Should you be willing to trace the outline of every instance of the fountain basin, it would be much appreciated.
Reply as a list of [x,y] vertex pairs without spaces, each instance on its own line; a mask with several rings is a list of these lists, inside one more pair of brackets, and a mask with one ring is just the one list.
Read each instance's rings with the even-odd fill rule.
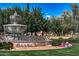
[[26,25],[18,24],[6,24],[8,25],[3,25],[4,28],[6,32],[13,33],[21,33],[25,31],[26,29]]

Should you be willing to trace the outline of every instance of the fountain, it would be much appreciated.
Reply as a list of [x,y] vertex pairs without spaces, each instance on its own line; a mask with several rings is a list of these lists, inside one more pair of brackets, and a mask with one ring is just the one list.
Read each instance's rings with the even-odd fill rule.
[[[14,35],[14,40],[16,35],[18,36],[20,34],[21,35],[26,29],[26,25],[19,24],[17,23],[21,22],[21,16],[17,14],[16,10],[14,14],[10,16],[10,23],[12,24],[9,24],[3,25],[4,29],[4,33],[7,34],[5,32],[9,33],[13,35]],[[10,39],[8,38],[7,38],[8,40]],[[18,38],[18,37],[17,36],[17,38]]]
[[12,24],[3,25],[4,27],[4,31],[11,33],[21,33],[25,31],[26,29],[26,25],[18,24],[18,22],[22,20],[20,20],[21,18],[21,16],[16,13],[18,12],[15,12],[13,16],[12,14],[10,17],[10,23]]
[[[21,48],[25,47],[23,48],[29,47],[38,46],[42,46],[51,45],[51,41],[45,37],[41,36],[30,36],[24,35],[25,30],[26,32],[27,26],[25,25],[19,24],[21,21],[21,16],[17,14],[17,12],[14,13],[14,14],[10,16],[10,23],[12,24],[9,24],[3,25],[4,29],[4,33],[6,34],[6,32],[10,34],[12,34],[5,37],[6,42],[7,41],[13,42],[13,43],[15,50],[16,48],[20,48],[21,46]],[[5,36],[5,35],[4,34],[4,36]]]

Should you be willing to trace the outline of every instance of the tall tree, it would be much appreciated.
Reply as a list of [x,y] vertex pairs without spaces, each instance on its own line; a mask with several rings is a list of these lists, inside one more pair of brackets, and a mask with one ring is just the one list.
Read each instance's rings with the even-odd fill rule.
[[72,8],[73,16],[73,22],[74,22],[76,26],[75,25],[75,29],[76,27],[75,32],[78,32],[79,20],[78,22],[79,17],[78,19],[78,13],[79,9],[77,4],[72,4]]

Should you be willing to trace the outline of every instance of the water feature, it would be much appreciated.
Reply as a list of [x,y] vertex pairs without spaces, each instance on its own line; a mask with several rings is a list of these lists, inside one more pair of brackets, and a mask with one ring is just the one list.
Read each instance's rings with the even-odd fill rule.
[[18,24],[21,20],[21,16],[17,14],[17,12],[14,13],[14,14],[10,16],[10,22],[11,24],[2,25],[4,26],[4,31],[11,33],[23,33],[26,29],[26,25]]
[[[16,48],[18,43],[18,45],[21,44],[19,45],[23,44],[21,45],[31,46],[29,47],[34,46],[41,46],[50,45],[51,44],[49,39],[46,38],[48,37],[38,36],[30,36],[24,35],[25,30],[26,32],[27,26],[25,25],[20,24],[20,22],[22,22],[21,16],[17,14],[16,10],[14,14],[10,16],[10,24],[3,25],[4,29],[4,34],[8,33],[9,35],[6,36],[7,35],[4,35],[5,37],[5,41],[9,41],[14,43],[14,44]],[[24,45],[24,43],[25,43],[25,44]]]

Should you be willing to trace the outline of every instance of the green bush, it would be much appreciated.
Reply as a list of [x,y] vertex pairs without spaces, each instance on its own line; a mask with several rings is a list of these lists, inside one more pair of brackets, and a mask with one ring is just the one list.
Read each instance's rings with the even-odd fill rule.
[[52,44],[53,46],[57,46],[61,44],[62,42],[66,42],[75,43],[79,43],[79,38],[74,38],[76,39],[72,38],[68,38],[70,39],[52,39]]
[[61,41],[62,40],[54,39],[52,42],[53,47],[54,46],[56,46],[60,45]]
[[12,49],[13,45],[11,42],[3,42],[2,45],[2,49]]
[[10,42],[8,42],[9,48],[13,49],[13,44]]
[[2,45],[3,46],[1,42],[0,44],[0,49],[2,49]]
[[9,49],[9,46],[7,42],[3,42],[3,49]]

